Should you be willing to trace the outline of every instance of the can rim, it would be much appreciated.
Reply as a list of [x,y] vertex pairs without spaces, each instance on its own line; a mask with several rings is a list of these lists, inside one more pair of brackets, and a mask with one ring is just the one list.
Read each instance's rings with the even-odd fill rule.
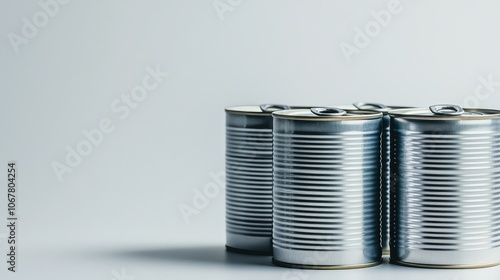
[[[362,102],[355,102],[357,103],[349,104],[341,104],[325,106],[327,107],[334,107],[339,108],[345,110],[356,111],[379,112],[383,113],[384,115],[388,115],[389,111],[393,110],[404,109],[408,109],[417,108],[413,106],[389,105],[385,105],[384,104],[385,108],[363,108],[359,109],[354,105],[363,106],[369,106],[373,104],[371,103],[365,103],[359,104]],[[294,105],[290,105],[290,109],[308,109],[317,107],[326,107],[321,105],[317,106]]]
[[363,263],[357,264],[335,265],[318,265],[298,264],[290,263],[277,260],[276,260],[273,256],[272,261],[274,265],[283,267],[288,268],[303,269],[326,270],[341,270],[356,269],[372,267],[379,265],[383,263],[383,259],[381,258],[380,260],[373,262]]
[[471,264],[445,265],[425,264],[408,262],[390,258],[390,263],[392,263],[398,265],[409,267],[421,268],[430,269],[472,269],[485,268],[492,267],[500,265],[500,262],[487,263],[479,264]]
[[227,251],[236,253],[240,253],[253,255],[268,256],[272,256],[272,248],[268,249],[270,250],[263,251],[253,250],[241,249],[227,245],[225,245]]
[[317,105],[313,106],[297,105],[290,105],[290,109],[294,110],[299,109],[303,109],[307,110],[313,108],[329,107],[333,107],[345,110],[358,110],[357,108],[352,105],[340,104],[336,104],[332,105]]
[[[388,105],[376,103],[369,103],[357,102],[352,104],[352,106],[358,110],[380,112],[387,116],[391,110],[408,109],[413,109],[416,107],[410,106],[392,105]],[[372,108],[362,108],[365,106],[372,106]],[[377,109],[376,106],[381,106]]]
[[[339,108],[333,107],[320,107],[318,108],[312,108],[311,110],[303,109],[296,109],[277,111],[272,113],[273,118],[291,120],[318,121],[339,121],[362,120],[366,120],[382,118],[383,114],[379,112],[368,111],[360,110],[344,110]],[[347,114],[325,115],[317,115],[311,112],[312,109],[337,109],[341,111],[345,111]]]
[[[260,105],[243,105],[227,107],[226,106],[225,111],[226,113],[242,115],[250,115],[267,116],[271,116],[272,113],[276,111],[285,110],[286,108],[290,108],[290,107],[286,105],[276,104],[264,104]],[[280,109],[280,108],[284,108],[285,109]]]
[[398,109],[389,111],[389,115],[394,118],[412,119],[419,120],[451,120],[449,121],[458,120],[486,120],[491,119],[500,118],[500,110],[495,109],[475,108],[463,108],[463,114],[436,114],[432,112],[429,108],[413,108],[411,109]]

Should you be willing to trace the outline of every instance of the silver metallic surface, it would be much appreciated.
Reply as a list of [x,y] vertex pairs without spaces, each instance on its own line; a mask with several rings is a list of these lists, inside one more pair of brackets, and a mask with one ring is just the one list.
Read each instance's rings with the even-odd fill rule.
[[381,231],[382,233],[381,238],[381,242],[383,250],[384,255],[389,255],[390,251],[390,213],[391,209],[390,194],[390,178],[391,176],[390,167],[390,118],[388,114],[384,114],[382,124],[382,141],[381,145],[382,163],[382,169],[381,198]]
[[362,267],[378,264],[381,260],[380,229],[380,164],[381,114],[374,112],[328,116],[317,116],[309,110],[288,110],[273,113],[274,121],[273,143],[274,147],[273,226],[273,260],[277,265],[307,268],[321,268],[325,269]]
[[[226,245],[229,249],[252,253],[271,254],[272,218],[272,119],[271,112],[263,112],[259,106],[242,106],[226,108]],[[266,110],[271,109],[266,106]]]
[[382,201],[381,210],[381,228],[382,234],[381,241],[384,255],[388,255],[390,252],[390,208],[391,210],[390,201],[390,148],[390,118],[388,114],[389,111],[395,109],[406,109],[410,107],[396,106],[388,106],[378,103],[370,103],[358,102],[353,104],[353,106],[361,110],[370,110],[376,112],[381,112],[384,114],[382,124],[382,143],[381,147],[382,157],[382,173],[381,196]]
[[464,268],[489,266],[500,263],[500,111],[473,109],[466,109],[460,114],[442,114],[443,108],[432,107],[437,114],[425,109],[391,111],[391,141],[392,145],[391,158],[391,196],[393,208],[391,220],[391,261],[410,266],[441,268]]
[[353,106],[360,110],[368,109],[372,108],[373,109],[384,109],[389,108],[385,105],[380,103],[371,103],[359,102],[355,102],[357,103],[353,103]]
[[291,108],[287,105],[275,104],[263,104],[259,106],[262,111],[265,112],[272,112],[278,110],[287,110]]
[[319,116],[341,116],[346,114],[347,113],[345,110],[338,108],[333,107],[319,108],[315,107],[317,108],[311,108],[311,112]]
[[439,115],[462,115],[464,112],[463,108],[457,105],[441,104],[439,105],[433,105],[429,107],[429,110],[433,113]]

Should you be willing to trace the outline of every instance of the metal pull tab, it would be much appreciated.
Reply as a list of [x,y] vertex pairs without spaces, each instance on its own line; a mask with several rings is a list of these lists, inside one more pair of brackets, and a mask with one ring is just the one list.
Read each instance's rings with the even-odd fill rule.
[[313,114],[320,116],[341,116],[346,114],[346,111],[338,108],[332,107],[327,107],[323,108],[312,108],[310,109]]
[[[357,103],[353,103],[353,106],[360,110],[367,109],[374,109],[372,108],[380,109],[384,109],[388,107],[383,104],[379,103],[373,103],[355,102]],[[370,108],[367,108],[368,107]]]
[[438,104],[440,105],[433,105],[429,107],[430,111],[433,113],[437,115],[443,115],[456,116],[461,115],[465,112],[464,111],[459,105],[443,104]]
[[260,104],[260,109],[264,112],[271,112],[279,110],[288,110],[291,108],[287,105],[273,104],[262,104],[261,106]]

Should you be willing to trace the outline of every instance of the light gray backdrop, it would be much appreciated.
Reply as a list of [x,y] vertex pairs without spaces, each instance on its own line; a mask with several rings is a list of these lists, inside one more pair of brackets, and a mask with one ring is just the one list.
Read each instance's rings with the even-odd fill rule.
[[1,134],[0,177],[6,178],[7,161],[14,160],[18,165],[18,273],[7,272],[6,180],[0,190],[0,274],[2,279],[235,279],[333,279],[402,279],[498,279],[500,269],[446,271],[410,269],[387,265],[369,269],[337,272],[295,271],[269,266],[269,258],[247,257],[228,257],[224,252],[224,193],[218,177],[224,169],[224,107],[233,105],[271,103],[327,105],[364,101],[401,105],[425,106],[443,102],[482,107],[500,107],[500,3],[496,1],[452,1],[366,0],[362,1],[300,0],[97,1],[59,0],[22,1],[4,0],[0,2],[0,111]]

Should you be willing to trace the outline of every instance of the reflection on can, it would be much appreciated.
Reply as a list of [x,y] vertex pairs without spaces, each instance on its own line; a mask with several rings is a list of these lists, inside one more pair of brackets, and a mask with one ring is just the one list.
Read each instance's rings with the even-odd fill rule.
[[391,261],[399,264],[422,267],[441,268],[465,268],[490,266],[500,263],[500,111],[481,109],[463,109],[455,105],[435,105],[427,109],[391,110],[391,197],[394,207],[391,217],[392,234],[391,239]]
[[247,253],[262,254],[271,254],[272,219],[272,118],[271,113],[276,110],[289,108],[282,105],[263,105],[259,106],[241,106],[226,108],[226,246],[229,250]]
[[363,112],[347,113],[339,108],[315,108],[308,110],[286,110],[273,113],[274,120],[273,143],[274,160],[273,173],[274,178],[273,201],[273,262],[278,265],[304,268],[327,269],[364,267],[378,264],[381,260],[380,229],[380,167],[381,113]]
[[382,127],[382,145],[381,143],[382,171],[381,196],[382,203],[381,204],[381,240],[383,252],[384,255],[389,255],[390,251],[389,241],[390,239],[390,208],[391,210],[390,201],[390,118],[388,112],[395,109],[407,109],[412,108],[407,106],[388,106],[378,103],[371,103],[357,102],[352,105],[357,109],[362,110],[379,112],[383,113]]

